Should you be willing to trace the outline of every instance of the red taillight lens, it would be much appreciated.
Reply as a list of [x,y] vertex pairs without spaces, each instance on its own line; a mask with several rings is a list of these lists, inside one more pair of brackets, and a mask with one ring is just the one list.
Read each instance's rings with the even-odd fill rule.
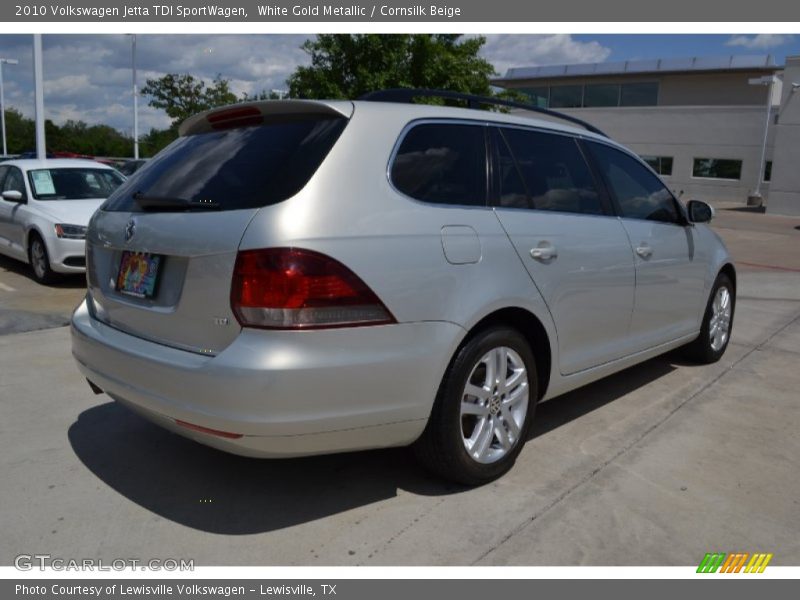
[[240,251],[237,257],[232,284],[231,302],[234,313],[242,326],[285,329],[301,329],[385,324],[396,322],[384,305],[359,277],[339,262],[325,255],[309,250],[290,248],[272,248],[268,249]]

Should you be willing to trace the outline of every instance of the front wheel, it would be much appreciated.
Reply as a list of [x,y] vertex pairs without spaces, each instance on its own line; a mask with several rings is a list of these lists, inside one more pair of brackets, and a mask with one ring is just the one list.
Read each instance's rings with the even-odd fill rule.
[[715,282],[709,298],[698,338],[684,348],[684,352],[687,357],[699,363],[706,364],[717,362],[723,355],[729,342],[732,329],[735,304],[735,294],[734,287],[729,277],[721,272]]
[[41,283],[49,283],[55,280],[56,276],[55,272],[51,269],[48,252],[45,243],[37,233],[32,233],[29,245],[29,261],[34,275],[37,281]]
[[445,374],[426,429],[414,447],[416,454],[427,467],[442,477],[468,485],[479,485],[499,477],[512,467],[525,442],[538,397],[536,366],[529,344],[518,331],[499,325],[479,332],[460,348]]

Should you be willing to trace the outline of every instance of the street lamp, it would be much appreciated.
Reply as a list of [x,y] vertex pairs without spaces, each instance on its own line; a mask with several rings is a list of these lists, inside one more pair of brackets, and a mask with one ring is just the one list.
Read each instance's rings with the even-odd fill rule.
[[133,103],[133,127],[134,149],[134,159],[139,159],[139,146],[138,123],[138,100],[137,81],[136,50],[137,38],[136,34],[130,34],[132,39],[131,47],[132,53],[131,63],[132,65],[132,81]]
[[749,85],[763,85],[767,86],[766,114],[759,167],[756,180],[756,184],[754,192],[748,198],[747,206],[761,206],[763,201],[760,189],[762,180],[764,175],[766,159],[766,152],[772,104],[772,97],[773,85],[777,78],[773,75],[749,79]]
[[6,106],[4,100],[3,73],[3,64],[16,65],[20,62],[16,59],[0,58],[0,125],[2,129],[3,156],[7,156],[6,129],[5,118]]

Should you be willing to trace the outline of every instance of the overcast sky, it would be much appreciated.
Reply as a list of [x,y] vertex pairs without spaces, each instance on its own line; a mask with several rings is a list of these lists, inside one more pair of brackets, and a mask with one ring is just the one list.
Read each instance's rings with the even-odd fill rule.
[[[763,34],[734,36],[718,35],[489,35],[482,53],[501,75],[510,67],[684,56],[714,56],[730,54],[773,54],[779,64],[787,55],[800,54],[800,39],[790,35]],[[108,124],[128,134],[132,132],[131,57],[131,38],[124,35],[65,35],[43,35],[46,117],[58,123],[71,119]],[[139,35],[137,61],[140,87],[147,78],[155,78],[167,73],[187,73],[209,81],[219,74],[231,80],[234,93],[257,93],[262,90],[285,89],[285,82],[296,66],[308,64],[308,56],[299,48],[308,35]],[[0,35],[0,57],[19,59],[20,65],[4,65],[5,97],[8,106],[16,108],[28,116],[33,116],[32,35]],[[163,112],[148,107],[146,97],[140,100],[140,131],[145,132],[152,127],[165,128],[170,121]]]

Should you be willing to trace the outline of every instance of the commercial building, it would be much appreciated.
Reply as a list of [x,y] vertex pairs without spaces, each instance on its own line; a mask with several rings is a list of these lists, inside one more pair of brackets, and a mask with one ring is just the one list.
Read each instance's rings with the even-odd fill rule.
[[[762,195],[768,211],[786,214],[800,214],[800,93],[795,93],[800,77],[800,57],[788,57],[785,66],[777,65],[770,55],[678,58],[585,64],[511,68],[504,77],[493,80],[495,86],[520,91],[534,104],[555,109],[588,121],[644,157],[663,177],[676,194],[712,202],[755,202],[754,194]],[[762,152],[766,153],[762,171]]]

